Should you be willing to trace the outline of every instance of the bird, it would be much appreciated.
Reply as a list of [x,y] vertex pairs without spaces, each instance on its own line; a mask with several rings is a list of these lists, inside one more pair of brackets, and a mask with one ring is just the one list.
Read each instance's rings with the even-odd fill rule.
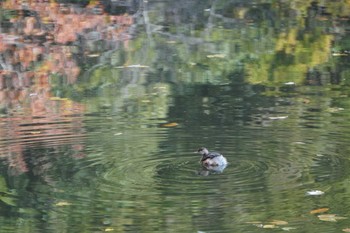
[[209,152],[207,148],[203,147],[201,147],[195,152],[201,154],[202,156],[200,160],[200,163],[206,168],[224,167],[225,166],[228,164],[227,159],[221,154],[217,152]]

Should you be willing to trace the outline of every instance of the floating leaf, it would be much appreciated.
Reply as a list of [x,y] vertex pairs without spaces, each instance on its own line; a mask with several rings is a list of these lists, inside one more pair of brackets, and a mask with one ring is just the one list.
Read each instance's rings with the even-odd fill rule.
[[245,223],[251,224],[259,228],[260,228],[270,229],[279,228],[280,225],[287,225],[288,223],[287,221],[279,220],[273,220],[270,222],[267,223],[269,224],[263,224],[262,222],[258,221],[253,221],[247,222]]
[[343,108],[334,107],[332,108],[333,107],[327,109],[327,111],[331,113],[335,113],[341,111],[342,111],[345,109]]
[[267,225],[263,225],[262,228],[269,229],[277,228],[276,227],[276,225],[270,224],[265,224]]
[[320,209],[315,209],[310,211],[310,214],[315,214],[324,213],[328,211],[330,209],[328,208],[318,208]]
[[295,85],[295,82],[290,81],[290,82],[283,83],[286,85]]
[[307,104],[308,104],[312,101],[309,99],[304,98],[303,100],[302,98],[302,103]]
[[346,228],[341,230],[344,232],[350,232],[350,228]]
[[337,220],[346,219],[346,217],[340,217],[335,215],[337,214],[325,214],[321,215],[318,215],[319,220],[324,221],[333,222],[337,222]]
[[170,122],[172,123],[167,123],[160,125],[163,127],[174,127],[178,126],[178,123],[174,122]]
[[72,204],[70,203],[65,201],[61,201],[55,204],[57,206],[68,206]]
[[289,223],[287,221],[279,220],[274,220],[270,222],[270,224],[275,225],[286,225]]
[[324,194],[324,192],[319,190],[310,190],[312,191],[307,191],[306,194],[307,195],[313,196],[322,195]]
[[348,56],[348,54],[344,53],[332,53],[332,56]]
[[287,116],[274,116],[276,117],[270,116],[272,117],[268,117],[268,119],[273,120],[281,120],[286,119],[289,117]]
[[101,55],[99,54],[95,53],[97,54],[88,54],[87,57],[94,58],[94,57],[98,57]]
[[305,145],[306,143],[298,141],[294,142],[293,143],[293,144],[300,145]]
[[107,228],[103,231],[107,232],[114,231],[114,229],[112,228]]
[[37,134],[41,134],[41,131],[31,131],[30,134],[36,135]]
[[287,231],[294,230],[298,228],[292,227],[284,227],[280,229],[283,229],[281,230]]
[[67,98],[53,97],[52,97],[49,99],[52,101],[65,101],[69,99]]
[[336,215],[334,214],[325,214],[323,215],[318,215],[319,220],[323,221],[336,222],[336,218],[335,220]]

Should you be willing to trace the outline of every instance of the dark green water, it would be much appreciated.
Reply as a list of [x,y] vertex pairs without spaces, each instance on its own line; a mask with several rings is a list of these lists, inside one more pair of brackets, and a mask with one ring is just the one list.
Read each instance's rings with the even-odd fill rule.
[[[2,44],[1,48],[0,117],[0,232],[284,232],[341,232],[350,229],[350,166],[349,29],[350,4],[342,1],[319,3],[308,1],[186,1],[150,1],[134,5],[138,10],[132,20],[125,15],[120,16],[100,15],[106,9],[91,5],[87,6],[61,5],[51,16],[45,15],[46,3],[38,3],[28,7],[29,11],[24,11],[6,1],[2,2],[1,16]],[[202,146],[224,153],[230,164],[221,172],[211,172],[200,167],[198,155],[192,153]],[[73,28],[87,16],[86,22],[75,29],[80,38],[69,38],[70,32],[59,20],[68,17]],[[62,25],[54,31],[52,39],[48,28],[59,21]],[[88,22],[101,22],[96,26],[79,31]],[[66,31],[66,37],[60,37],[59,31]],[[124,10],[112,8],[111,14]],[[56,14],[58,19],[49,18]]]

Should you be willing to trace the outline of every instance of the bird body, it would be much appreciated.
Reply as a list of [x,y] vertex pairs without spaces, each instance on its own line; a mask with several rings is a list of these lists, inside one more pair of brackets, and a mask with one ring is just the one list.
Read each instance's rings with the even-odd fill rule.
[[203,166],[207,168],[209,167],[226,166],[227,164],[228,163],[226,158],[221,154],[217,152],[209,152],[207,148],[202,147],[198,149],[197,153],[201,154],[202,156],[200,160],[200,162]]

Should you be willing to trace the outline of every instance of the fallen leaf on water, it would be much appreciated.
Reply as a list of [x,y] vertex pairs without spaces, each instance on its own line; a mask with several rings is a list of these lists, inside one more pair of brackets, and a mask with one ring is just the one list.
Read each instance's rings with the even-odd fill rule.
[[320,209],[315,209],[310,211],[310,214],[315,214],[324,213],[328,211],[330,209],[328,208],[318,208]]
[[281,120],[286,119],[289,117],[287,116],[274,116],[276,117],[270,116],[272,117],[268,117],[268,119],[273,120]]
[[98,57],[101,55],[99,54],[88,54],[87,57],[92,57],[90,58]]
[[344,232],[350,232],[350,228],[345,228],[341,230]]
[[31,131],[30,134],[37,135],[35,134],[40,134],[42,132],[40,131]]
[[292,227],[284,227],[280,229],[283,229],[281,230],[287,231],[294,230],[298,228]]
[[345,110],[343,109],[345,108],[331,107],[326,110],[327,111],[331,113],[335,113],[341,111]]
[[290,82],[283,83],[286,85],[295,85],[295,82],[290,81]]
[[302,99],[302,101],[304,104],[308,104],[312,101],[309,99],[308,99],[304,98],[306,99]]
[[332,53],[332,56],[348,56],[348,54],[344,53]]
[[298,141],[292,143],[294,144],[301,145],[305,145],[306,143]]
[[262,228],[269,229],[277,228],[276,227],[276,225],[270,224],[265,224],[267,225],[263,225]]
[[61,201],[55,204],[57,206],[68,206],[72,204],[70,203],[65,201]]
[[259,221],[255,221],[245,222],[245,223],[254,225],[255,226],[259,228],[270,229],[279,228],[280,225],[287,225],[288,223],[287,221],[279,220],[273,220],[269,222],[267,223],[269,224],[263,224],[263,223]]
[[103,231],[107,232],[114,231],[114,229],[112,228],[107,228]]
[[319,220],[324,221],[333,222],[337,222],[337,220],[347,219],[346,218],[346,217],[335,216],[337,215],[335,214],[324,214],[322,215],[318,215]]
[[67,98],[53,97],[52,97],[49,99],[52,101],[65,101],[69,99]]
[[286,225],[289,223],[287,221],[279,220],[274,220],[270,222],[270,224],[275,225]]
[[172,123],[167,123],[160,125],[163,127],[173,127],[178,126],[178,123],[174,122],[170,122]]
[[307,195],[313,196],[322,195],[324,194],[324,192],[319,190],[310,190],[312,191],[307,191],[306,194]]

